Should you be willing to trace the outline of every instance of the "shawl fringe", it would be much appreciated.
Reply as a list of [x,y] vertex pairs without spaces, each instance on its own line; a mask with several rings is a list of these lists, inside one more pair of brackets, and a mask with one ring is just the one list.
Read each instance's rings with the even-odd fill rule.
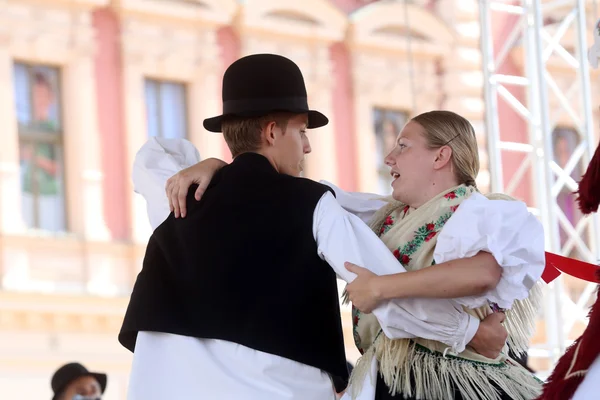
[[374,357],[379,363],[379,371],[392,394],[402,394],[420,399],[437,400],[453,400],[457,389],[464,400],[501,400],[500,394],[491,384],[495,385],[514,400],[528,400],[536,398],[541,392],[542,383],[528,371],[516,363],[510,361],[494,364],[472,361],[433,352],[407,339],[391,340],[381,334],[377,341],[357,363],[350,380],[352,398],[356,399],[362,390],[362,386]]
[[528,298],[521,300],[517,300],[513,303],[513,307],[506,311],[506,317],[504,325],[509,335],[507,343],[510,348],[517,354],[521,354],[526,353],[530,343],[530,339],[535,331],[535,320],[540,309],[543,296],[543,288],[545,284],[539,280],[529,292]]

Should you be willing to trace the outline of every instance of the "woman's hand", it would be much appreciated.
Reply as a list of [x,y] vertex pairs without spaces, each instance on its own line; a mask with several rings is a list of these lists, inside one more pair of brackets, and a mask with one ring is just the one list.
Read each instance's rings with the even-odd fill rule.
[[378,276],[370,271],[351,263],[346,262],[344,267],[358,276],[350,283],[346,286],[346,290],[353,305],[362,312],[366,313],[370,313],[373,309],[377,307],[382,300],[381,293],[378,287]]
[[165,188],[167,197],[169,201],[170,210],[174,213],[175,219],[181,215],[182,219],[186,214],[186,199],[189,188],[193,184],[199,185],[195,193],[195,199],[199,201],[215,173],[221,168],[228,164],[223,161],[215,158],[209,158],[180,171],[175,175],[168,179]]

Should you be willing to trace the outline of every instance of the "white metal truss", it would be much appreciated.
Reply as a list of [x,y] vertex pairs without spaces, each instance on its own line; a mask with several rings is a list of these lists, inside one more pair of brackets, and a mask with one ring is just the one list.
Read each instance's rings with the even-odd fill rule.
[[[573,192],[577,190],[577,183],[572,177],[574,169],[582,162],[586,167],[595,149],[594,131],[587,54],[588,47],[586,35],[593,27],[586,23],[585,0],[562,0],[552,1],[530,0],[506,1],[479,0],[479,13],[486,113],[486,123],[492,190],[510,194],[521,185],[531,185],[533,196],[530,206],[543,222],[546,234],[546,250],[567,255],[575,248],[585,261],[597,263],[600,258],[600,226],[597,215],[581,219],[574,227],[556,201],[563,188]],[[567,335],[577,321],[586,322],[587,304],[594,292],[595,285],[589,284],[575,301],[565,292],[564,281],[560,278],[548,286],[545,296],[544,316],[546,327],[546,343],[530,348],[530,356],[549,357],[552,366],[568,345]],[[554,161],[552,135],[558,119],[566,115],[577,132],[578,143],[563,168]],[[498,102],[505,102],[522,117],[528,128],[527,140],[518,143],[506,141],[500,129]],[[494,49],[492,25],[497,16],[506,13],[513,15],[517,22],[498,48]],[[523,49],[524,68],[521,76],[504,75],[498,72],[509,54],[517,44]],[[572,71],[572,83],[567,90],[561,89],[546,66],[550,58],[557,59]],[[505,176],[501,156],[506,152],[518,152],[525,156],[523,162],[512,176]],[[519,85],[525,90],[527,101],[521,102],[508,90]],[[574,38],[575,47],[561,45],[566,34]],[[559,235],[559,226],[570,238],[561,246]],[[549,98],[557,99],[558,107],[551,108]],[[555,23],[544,25],[551,15]]]

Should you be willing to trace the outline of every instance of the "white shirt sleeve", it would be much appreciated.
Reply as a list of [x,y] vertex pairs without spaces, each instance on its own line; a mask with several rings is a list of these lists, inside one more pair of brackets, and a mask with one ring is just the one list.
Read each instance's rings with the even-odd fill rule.
[[146,201],[148,216],[153,230],[157,227],[167,218],[170,213],[169,205],[165,190],[166,181],[181,170],[191,166],[200,161],[200,155],[192,143],[184,139],[167,139],[154,137],[149,139],[140,149],[136,155],[133,166],[132,178],[135,192],[142,195]]
[[502,269],[501,279],[495,288],[479,296],[470,296],[454,299],[459,303],[470,308],[475,308],[486,304],[490,300],[505,309],[510,309],[515,301],[527,298],[530,290],[540,278],[545,266],[544,233],[542,224],[530,213],[523,202],[508,200],[491,200],[480,194],[476,193],[460,204],[453,216],[447,221],[438,237],[434,255],[436,263],[473,256],[482,250],[492,254]]
[[320,183],[330,187],[334,190],[336,199],[339,205],[345,210],[361,219],[364,223],[369,224],[376,211],[385,205],[386,205],[390,198],[376,194],[356,192],[348,192],[341,189],[332,183],[322,180]]
[[[313,231],[320,257],[330,264],[339,277],[347,282],[352,282],[356,276],[345,268],[344,263],[350,262],[368,269],[378,275],[387,275],[406,271],[385,245],[379,239],[360,219],[342,208],[332,194],[328,192],[320,200],[314,212]],[[416,337],[440,341],[448,345],[456,352],[461,352],[474,336],[480,321],[464,312],[461,306],[452,300],[418,298],[420,299],[395,299],[381,304],[373,312],[379,321],[386,336],[393,338],[411,338]]]

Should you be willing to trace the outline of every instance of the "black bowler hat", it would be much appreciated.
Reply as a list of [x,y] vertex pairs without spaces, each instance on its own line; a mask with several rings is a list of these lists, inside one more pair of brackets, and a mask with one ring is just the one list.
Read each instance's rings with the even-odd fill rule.
[[309,109],[305,84],[302,74],[298,66],[292,61],[282,56],[271,54],[257,54],[241,58],[229,66],[224,75],[222,90],[223,114],[216,117],[205,119],[203,124],[206,129],[213,132],[221,132],[221,124],[224,116],[258,117],[266,115],[272,112],[283,111],[308,114],[308,128],[317,128],[328,124],[328,118],[319,112]]
[[51,386],[54,393],[52,400],[56,400],[69,384],[79,378],[85,376],[90,376],[95,378],[99,383],[102,393],[104,393],[107,383],[107,375],[103,373],[90,372],[82,365],[78,363],[69,363],[58,369],[54,374],[51,380]]

